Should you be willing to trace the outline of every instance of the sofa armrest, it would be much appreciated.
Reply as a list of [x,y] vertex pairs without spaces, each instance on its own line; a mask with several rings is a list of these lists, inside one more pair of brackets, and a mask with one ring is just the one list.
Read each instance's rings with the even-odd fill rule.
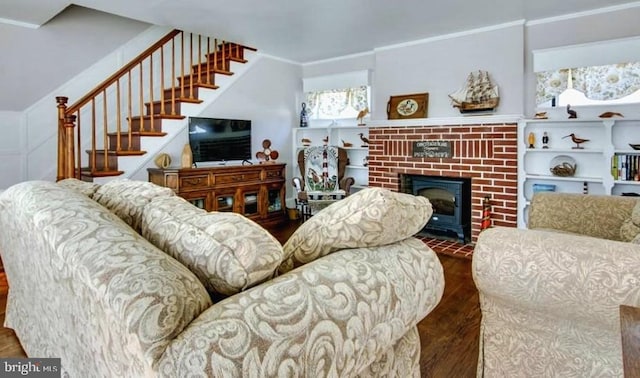
[[620,240],[620,230],[624,221],[630,218],[634,207],[638,200],[634,197],[599,195],[589,195],[570,193],[541,192],[534,194],[529,213],[528,225],[529,229],[550,229],[612,240]]
[[444,282],[442,267],[435,253],[419,240],[411,238],[389,245],[371,248],[348,249],[326,256],[256,287],[228,298],[216,304],[203,313],[168,347],[157,368],[162,376],[186,376],[191,372],[204,371],[211,376],[353,376],[377,359],[382,358],[384,351],[402,337],[435,307],[443,294]]
[[618,306],[622,304],[640,306],[640,280],[637,275],[640,270],[640,246],[630,243],[538,230],[526,230],[499,227],[483,231],[478,238],[473,257],[473,277],[482,298],[490,297],[496,301],[513,305],[525,311],[544,313],[548,318],[571,319],[604,328],[613,329],[619,326]]

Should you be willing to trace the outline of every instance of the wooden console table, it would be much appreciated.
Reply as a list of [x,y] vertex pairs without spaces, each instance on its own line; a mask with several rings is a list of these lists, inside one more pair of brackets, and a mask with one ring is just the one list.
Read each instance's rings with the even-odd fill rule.
[[148,169],[149,181],[155,184],[173,189],[179,195],[198,207],[210,211],[230,211],[242,214],[265,227],[276,225],[286,220],[285,201],[285,164],[258,164],[254,165],[240,165],[197,168],[169,168],[165,169],[153,168]]

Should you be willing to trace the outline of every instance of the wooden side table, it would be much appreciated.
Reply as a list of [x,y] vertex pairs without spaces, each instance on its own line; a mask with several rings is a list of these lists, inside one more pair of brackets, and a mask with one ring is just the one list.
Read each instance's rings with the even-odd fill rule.
[[640,377],[640,308],[631,306],[621,305],[620,308],[620,318],[622,345],[623,365],[625,377]]

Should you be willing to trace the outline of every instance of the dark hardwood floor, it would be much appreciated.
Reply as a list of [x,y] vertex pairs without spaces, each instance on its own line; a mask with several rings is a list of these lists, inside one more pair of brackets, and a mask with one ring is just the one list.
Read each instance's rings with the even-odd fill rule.
[[[440,254],[438,256],[444,268],[445,280],[445,291],[442,299],[435,309],[424,319],[418,325],[422,347],[421,354],[421,371],[422,377],[454,377],[458,378],[469,377],[475,377],[478,354],[480,314],[478,292],[472,280],[471,267],[471,260],[466,258],[458,258]],[[2,327],[0,331],[0,357],[26,357],[15,335],[12,330]],[[291,221],[287,226],[274,230],[269,230],[277,239],[284,242],[298,226],[297,222]],[[4,324],[6,301],[7,296],[5,292],[0,291],[0,321]]]

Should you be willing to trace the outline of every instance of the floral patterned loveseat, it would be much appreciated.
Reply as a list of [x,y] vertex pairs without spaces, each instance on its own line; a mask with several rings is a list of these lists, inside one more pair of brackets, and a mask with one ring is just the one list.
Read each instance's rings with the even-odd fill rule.
[[619,308],[621,304],[640,307],[640,200],[636,197],[630,197],[543,192],[534,194],[529,211],[528,229],[494,228],[483,231],[478,239],[473,255],[473,276],[479,291],[482,315],[478,375],[486,377],[623,377]]
[[14,329],[27,355],[37,357],[60,357],[64,374],[74,377],[212,376],[221,377],[314,376],[419,376],[420,342],[416,325],[441,299],[444,283],[442,268],[434,252],[411,236],[425,225],[432,211],[429,202],[381,189],[365,190],[323,210],[299,228],[284,247],[258,225],[235,213],[205,213],[167,190],[148,183],[120,179],[100,186],[73,180],[57,182],[30,181],[17,184],[0,194],[0,248],[9,284],[5,326]]

